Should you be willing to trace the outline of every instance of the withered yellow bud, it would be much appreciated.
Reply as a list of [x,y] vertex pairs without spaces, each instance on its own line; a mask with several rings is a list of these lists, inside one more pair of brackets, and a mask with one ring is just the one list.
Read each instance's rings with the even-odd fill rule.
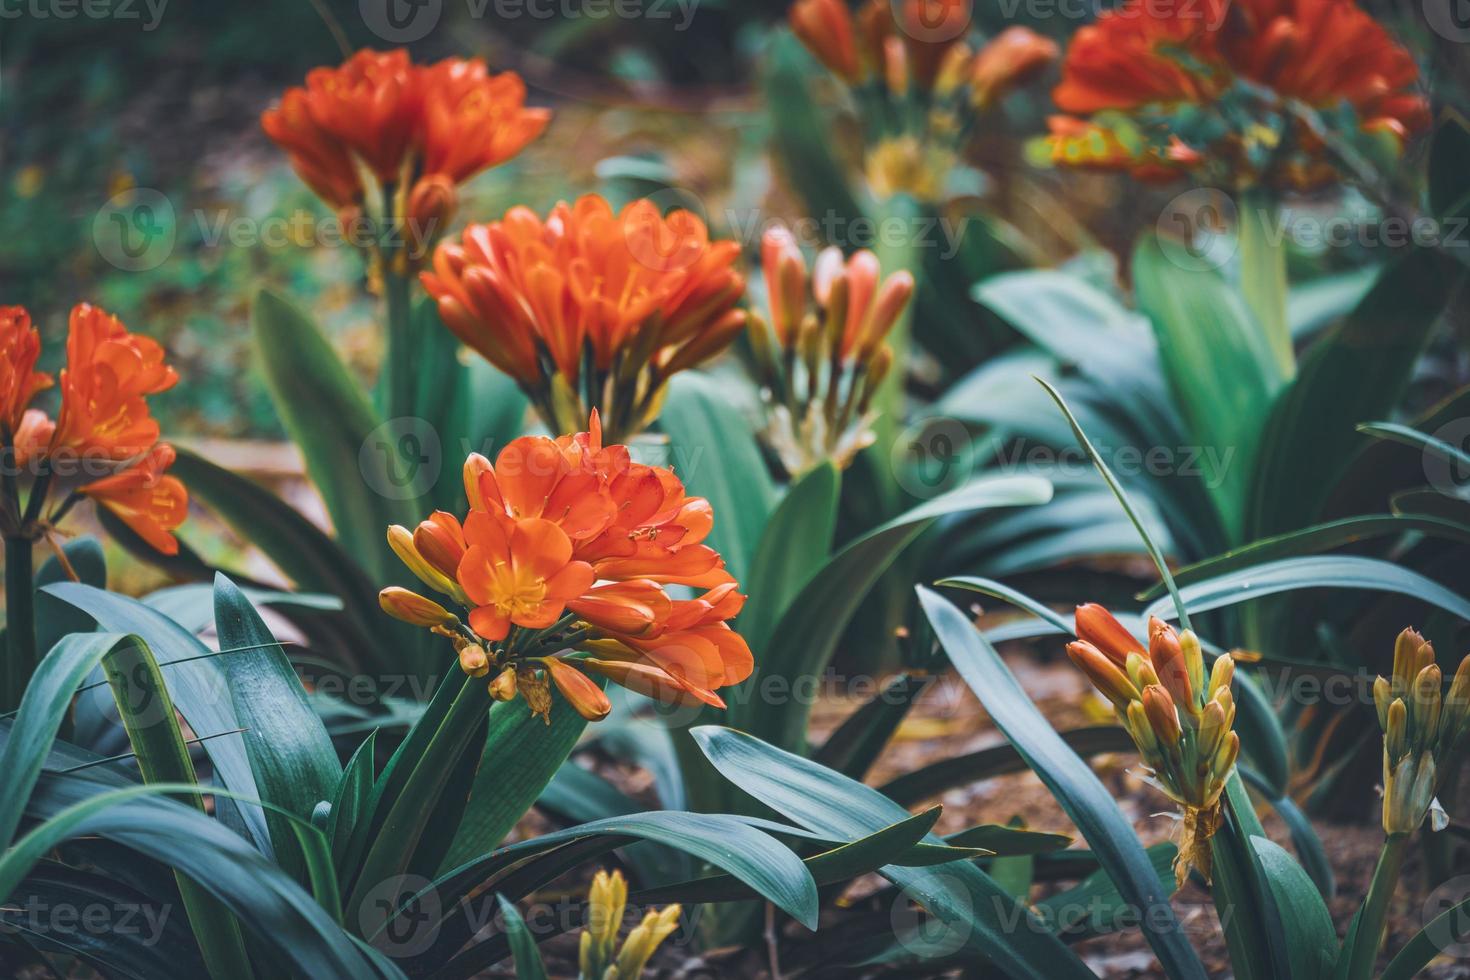
[[467,643],[459,649],[458,656],[461,669],[471,677],[483,677],[489,673],[489,660],[486,650],[477,644]]
[[391,616],[416,626],[427,628],[439,627],[452,628],[459,624],[459,619],[439,604],[410,590],[395,586],[382,589],[379,594],[380,607]]
[[507,702],[514,699],[517,693],[517,679],[515,666],[507,666],[490,682],[488,689],[492,698],[497,701]]

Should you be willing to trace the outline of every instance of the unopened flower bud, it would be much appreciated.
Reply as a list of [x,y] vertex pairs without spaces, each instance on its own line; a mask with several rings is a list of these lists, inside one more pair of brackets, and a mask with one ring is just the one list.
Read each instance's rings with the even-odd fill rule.
[[1389,706],[1385,731],[1385,750],[1394,766],[1407,752],[1409,747],[1408,736],[1408,712],[1403,698],[1397,698]]
[[459,618],[436,602],[404,588],[394,586],[382,589],[379,594],[380,607],[391,616],[408,623],[425,628],[442,627],[451,628],[459,624]]
[[1128,654],[1126,661],[1126,670],[1130,679],[1137,688],[1142,689],[1160,684],[1160,680],[1152,665],[1144,654],[1140,653]]
[[1142,696],[1144,708],[1150,725],[1162,747],[1173,747],[1178,745],[1182,737],[1182,730],[1174,701],[1165,688],[1161,685],[1152,685],[1144,689]]
[[413,533],[401,525],[391,525],[387,533],[387,539],[391,549],[416,577],[435,590],[453,597],[463,605],[468,605],[468,600],[457,582],[438,569],[424,558],[415,546]]
[[1113,703],[1118,710],[1126,712],[1129,704],[1139,699],[1141,695],[1125,672],[1087,641],[1077,641],[1067,645],[1066,649],[1070,658],[1088,677],[1096,688]]
[[1374,680],[1373,690],[1375,705],[1381,730],[1386,731],[1388,726],[1388,711],[1393,699],[1391,682],[1387,678],[1380,676]]
[[1143,654],[1146,648],[1104,607],[1093,602],[1075,607],[1075,628],[1078,637],[1089,642],[1120,666],[1125,665],[1131,653]]
[[578,714],[590,721],[599,721],[611,712],[611,704],[603,690],[584,673],[560,658],[550,657],[543,661],[553,683],[557,689]]
[[1420,670],[1414,681],[1409,709],[1410,733],[1414,746],[1420,749],[1431,748],[1438,735],[1441,707],[1442,675],[1437,665],[1431,664]]
[[1217,658],[1212,666],[1207,693],[1207,698],[1213,698],[1220,689],[1230,690],[1235,669],[1235,660],[1233,656],[1227,653]]
[[1149,658],[1162,685],[1170,694],[1174,702],[1186,719],[1197,719],[1199,711],[1189,680],[1189,670],[1178,634],[1173,627],[1154,616],[1149,623]]
[[1203,652],[1199,639],[1193,631],[1186,629],[1179,633],[1179,642],[1184,655],[1184,660],[1191,691],[1201,694],[1207,699],[1212,692],[1207,687],[1203,658]]

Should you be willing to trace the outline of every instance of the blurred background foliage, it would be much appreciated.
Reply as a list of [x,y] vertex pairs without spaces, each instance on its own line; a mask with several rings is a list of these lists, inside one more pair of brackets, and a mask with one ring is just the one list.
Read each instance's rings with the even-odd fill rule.
[[[263,0],[248,7],[173,0],[162,5],[111,0],[108,17],[11,16],[27,9],[9,3],[0,39],[0,298],[28,306],[44,331],[49,368],[61,359],[66,310],[79,298],[97,302],[165,342],[189,383],[157,400],[164,430],[181,435],[276,439],[282,431],[248,357],[246,303],[251,283],[268,282],[310,307],[349,363],[370,379],[382,353],[359,257],[320,231],[332,217],[303,186],[259,130],[258,113],[313,66],[338,62],[341,45],[389,47],[366,26],[358,0]],[[640,17],[588,16],[596,0],[444,0],[436,28],[410,46],[416,59],[482,54],[495,70],[514,68],[528,80],[532,101],[556,109],[553,127],[518,159],[472,182],[459,221],[494,219],[515,202],[541,208],[592,188],[618,199],[670,188],[662,203],[699,207],[717,234],[739,236],[752,254],[764,221],[806,214],[770,152],[771,122],[760,84],[768,45],[783,30],[784,0],[644,0]],[[955,228],[982,210],[997,242],[988,269],[1067,262],[1109,292],[1121,292],[1117,258],[1181,188],[1150,188],[1121,177],[1058,172],[1029,164],[1025,142],[1045,129],[1056,68],[1046,78],[1011,95],[973,146],[969,168],[943,212]],[[166,260],[141,271],[116,268],[94,241],[94,223],[110,198],[144,189],[159,191],[172,206],[158,230],[175,243]],[[1428,90],[1447,103],[1465,91],[1465,48],[1434,37],[1411,4],[1366,3],[1421,55]],[[977,2],[974,16],[983,33],[1021,22],[1064,42],[1092,8],[1084,2],[1007,3]],[[1015,336],[974,305],[958,312],[985,341],[927,368],[936,390]],[[858,144],[829,78],[801,54],[807,91],[828,121],[838,156],[855,162]],[[1381,260],[1383,250],[1292,246],[1292,281]],[[1376,206],[1358,197],[1337,197],[1297,204],[1326,214],[1372,214]],[[963,254],[938,258],[953,265],[956,285],[976,280]],[[1401,164],[1406,175],[1420,171],[1424,162],[1411,153]]]

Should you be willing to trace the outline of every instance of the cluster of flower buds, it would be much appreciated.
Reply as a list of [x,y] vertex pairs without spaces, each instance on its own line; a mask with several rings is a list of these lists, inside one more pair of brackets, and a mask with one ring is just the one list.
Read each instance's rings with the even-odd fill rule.
[[792,30],[817,59],[853,91],[869,148],[867,166],[870,187],[881,198],[901,190],[928,201],[940,197],[949,170],[978,117],[1014,86],[1036,74],[1057,57],[1057,44],[1024,27],[1009,27],[977,50],[969,45],[971,6],[968,0],[866,0],[854,14],[846,0],[797,0],[788,13]]
[[1217,658],[1207,676],[1200,642],[1191,630],[1178,631],[1160,619],[1150,618],[1147,650],[1104,607],[1089,603],[1076,609],[1076,641],[1067,646],[1069,656],[1113,706],[1153,775],[1154,784],[1182,809],[1181,845],[1175,873],[1181,886],[1192,867],[1210,879],[1210,841],[1221,819],[1220,797],[1239,752],[1239,737],[1233,730],[1235,707],[1231,690],[1235,661],[1228,655]]
[[1384,733],[1382,826],[1387,834],[1412,834],[1429,814],[1435,831],[1447,826],[1447,817],[1436,801],[1438,786],[1470,727],[1470,655],[1461,660],[1447,694],[1433,647],[1416,631],[1408,627],[1397,636],[1391,678],[1379,676],[1374,683],[1374,697],[1379,723]]
[[[0,307],[0,450],[8,477],[0,497],[0,536],[33,540],[50,539],[58,523],[83,496],[106,508],[155,549],[166,554],[176,554],[179,546],[172,533],[186,518],[188,498],[182,482],[164,474],[177,455],[171,446],[159,442],[159,427],[148,406],[147,397],[173,387],[179,376],[164,361],[164,350],[151,339],[129,332],[117,317],[83,302],[70,312],[66,367],[60,373],[61,406],[55,422],[42,409],[30,407],[36,395],[56,384],[50,375],[34,370],[41,350],[40,336],[24,307]],[[48,495],[58,482],[81,478],[53,511],[45,510]],[[35,478],[23,507],[14,474],[29,472]]]
[[616,213],[603,197],[589,193],[571,204],[559,202],[544,220],[526,207],[512,208],[500,222],[469,225],[459,243],[443,243],[434,254],[433,271],[421,275],[426,291],[436,300],[442,321],[456,336],[518,382],[553,433],[571,431],[597,409],[612,440],[629,439],[657,416],[669,377],[721,353],[745,327],[745,313],[736,307],[746,284],[735,266],[740,250],[736,241],[711,241],[705,223],[690,211],[676,210],[664,216],[653,201],[638,199]]
[[525,107],[525,83],[513,71],[492,76],[482,59],[448,58],[431,65],[413,64],[406,49],[387,52],[360,50],[339,67],[312,69],[302,87],[292,87],[261,118],[264,131],[286,151],[297,174],[345,219],[369,216],[381,231],[382,248],[373,249],[373,259],[381,261],[388,251],[396,274],[404,275],[417,265],[450,222],[458,202],[458,186],[480,172],[512,158],[543,131],[550,118],[550,110]]
[[756,357],[769,416],[765,439],[793,478],[826,459],[844,468],[858,451],[871,444],[872,400],[893,366],[894,354],[885,339],[913,295],[914,278],[903,269],[882,280],[878,258],[869,250],[858,251],[845,261],[838,247],[828,247],[819,254],[810,278],[805,258],[789,230],[775,225],[763,235],[761,260],[768,298],[769,321],[755,313],[749,316],[749,335]]
[[[688,496],[672,470],[633,462],[625,445],[604,445],[595,412],[587,431],[554,439],[536,436],[513,440],[493,463],[476,453],[464,463],[464,483],[471,510],[464,520],[438,511],[413,530],[395,525],[388,530],[389,546],[421,581],[468,611],[463,620],[435,601],[398,587],[383,589],[379,599],[386,613],[449,638],[467,675],[491,678],[489,692],[500,701],[522,695],[535,713],[549,719],[552,686],[589,721],[605,717],[610,701],[588,672],[669,704],[725,706],[716,689],[745,680],[754,665],[748,646],[728,625],[745,601],[718,553],[703,543],[715,518],[706,499]],[[664,589],[669,583],[707,590],[694,599],[674,599]]]
[[1352,154],[1381,159],[1396,156],[1409,136],[1429,125],[1427,100],[1413,90],[1419,73],[1413,57],[1352,0],[1209,0],[1188,6],[1127,0],[1074,34],[1053,100],[1066,115],[1052,118],[1049,142],[1053,162],[1063,166],[1127,171],[1140,180],[1158,182],[1193,175],[1203,183],[1244,188],[1255,185],[1306,190],[1336,182],[1342,152],[1330,152],[1332,141],[1350,146]]
[[619,871],[598,870],[589,889],[585,927],[579,944],[579,977],[583,980],[635,980],[640,977],[653,953],[677,928],[682,908],[675,903],[660,910],[650,909],[629,934],[619,950],[617,942],[626,909],[627,883]]

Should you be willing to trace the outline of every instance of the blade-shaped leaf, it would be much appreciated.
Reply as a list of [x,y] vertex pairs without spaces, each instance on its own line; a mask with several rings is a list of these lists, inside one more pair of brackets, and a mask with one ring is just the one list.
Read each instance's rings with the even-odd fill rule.
[[919,586],[920,601],[938,639],[958,671],[1000,729],[1038,775],[1081,832],[1125,898],[1144,911],[1141,924],[1148,941],[1171,977],[1205,977],[1204,969],[1197,955],[1185,940],[1168,905],[1168,894],[1129,824],[1100,780],[1055,732],[997,654],[958,609],[938,595]]
[[[879,872],[903,890],[904,898],[918,903],[948,927],[943,942],[950,955],[964,950],[985,957],[1012,977],[1054,980],[1063,977],[1090,977],[1094,975],[1025,909],[1019,906],[982,871],[968,862],[957,861],[934,868],[883,867]],[[811,761],[729,728],[705,726],[692,730],[695,739],[718,770],[749,795],[810,830],[856,838],[876,832],[908,817],[908,812],[874,790]],[[937,844],[943,841],[931,835],[924,840]]]

